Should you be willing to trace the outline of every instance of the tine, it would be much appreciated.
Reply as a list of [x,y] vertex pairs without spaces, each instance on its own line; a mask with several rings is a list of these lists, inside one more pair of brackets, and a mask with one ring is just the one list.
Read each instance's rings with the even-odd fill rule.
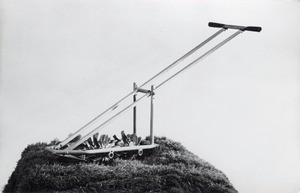
[[98,142],[98,137],[99,133],[97,133],[93,135],[94,143],[97,149],[100,148],[100,144]]

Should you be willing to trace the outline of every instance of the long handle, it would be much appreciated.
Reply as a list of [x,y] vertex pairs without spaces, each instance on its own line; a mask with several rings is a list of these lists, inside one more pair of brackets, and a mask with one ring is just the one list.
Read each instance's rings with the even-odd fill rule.
[[[142,87],[148,84],[156,79],[160,76],[165,73],[169,70],[174,67],[192,54],[196,51],[202,47],[210,41],[226,30],[222,28],[214,34],[198,45],[184,55],[168,66],[141,85],[140,87]],[[134,90],[122,98],[106,110],[100,114],[98,115],[70,136],[67,138],[62,142],[55,147],[58,148],[64,146],[68,143],[78,135],[82,132],[84,132],[89,125],[105,114],[111,110],[114,110],[118,105],[120,103],[126,99],[126,98],[130,97],[138,91]]]
[[[239,31],[236,32],[229,37],[224,40],[198,58],[182,69],[164,81],[156,87],[154,88],[156,89],[163,85],[165,83],[179,74],[188,68],[197,63],[218,49],[231,40],[238,35],[244,31],[239,30]],[[151,96],[151,93],[147,93],[141,97],[136,101],[132,103],[126,107],[121,111],[106,121],[89,133],[80,139],[79,141],[72,145],[67,148],[67,150],[73,149],[75,148],[86,140],[101,129],[102,127],[106,125],[118,116],[122,114],[130,108],[130,107],[135,106],[136,106],[139,101],[146,96],[150,94]],[[153,87],[152,90],[154,90]]]

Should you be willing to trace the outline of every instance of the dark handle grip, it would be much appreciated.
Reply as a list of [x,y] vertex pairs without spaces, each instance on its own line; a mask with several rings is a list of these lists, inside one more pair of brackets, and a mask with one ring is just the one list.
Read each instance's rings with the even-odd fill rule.
[[223,28],[224,28],[225,24],[217,23],[213,22],[209,22],[208,25],[210,27]]
[[226,29],[235,29],[244,31],[248,31],[259,32],[263,29],[261,27],[253,26],[245,26],[229,25],[220,23],[210,22],[208,24],[209,27],[223,28]]
[[246,31],[250,31],[259,32],[263,29],[261,27],[253,26],[248,26],[247,28],[246,26],[244,30]]

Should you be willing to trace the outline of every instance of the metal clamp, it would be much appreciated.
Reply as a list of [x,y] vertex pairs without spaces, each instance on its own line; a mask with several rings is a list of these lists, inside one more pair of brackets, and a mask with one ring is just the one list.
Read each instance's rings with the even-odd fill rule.
[[136,88],[136,92],[147,93],[151,94],[149,95],[154,95],[155,93],[153,91],[145,89],[140,88]]

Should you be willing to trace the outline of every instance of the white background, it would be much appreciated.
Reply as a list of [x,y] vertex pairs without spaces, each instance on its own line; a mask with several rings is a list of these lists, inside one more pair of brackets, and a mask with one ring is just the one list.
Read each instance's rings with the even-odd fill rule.
[[[300,1],[236,1],[232,0],[172,1],[137,1],[132,0],[122,1],[38,0],[19,1],[15,0],[0,0],[0,7],[0,178],[0,186],[3,187],[20,157],[22,150],[29,144],[41,141],[48,142],[55,138],[63,139],[132,90],[132,82],[142,83],[178,58],[217,30],[206,26],[209,21],[243,25],[257,25],[263,28],[261,33],[245,32],[203,61],[157,90],[155,97],[155,118],[154,125],[156,135],[167,137],[180,142],[199,157],[211,163],[226,174],[236,189],[243,193],[279,193],[296,192],[300,190],[300,153],[299,112],[300,76],[299,72],[300,56]],[[146,102],[139,110],[139,131],[147,131],[149,121],[147,115],[148,107]],[[122,125],[121,121],[131,123],[130,112],[115,126],[111,126],[117,134],[123,129],[131,130],[131,125]]]

